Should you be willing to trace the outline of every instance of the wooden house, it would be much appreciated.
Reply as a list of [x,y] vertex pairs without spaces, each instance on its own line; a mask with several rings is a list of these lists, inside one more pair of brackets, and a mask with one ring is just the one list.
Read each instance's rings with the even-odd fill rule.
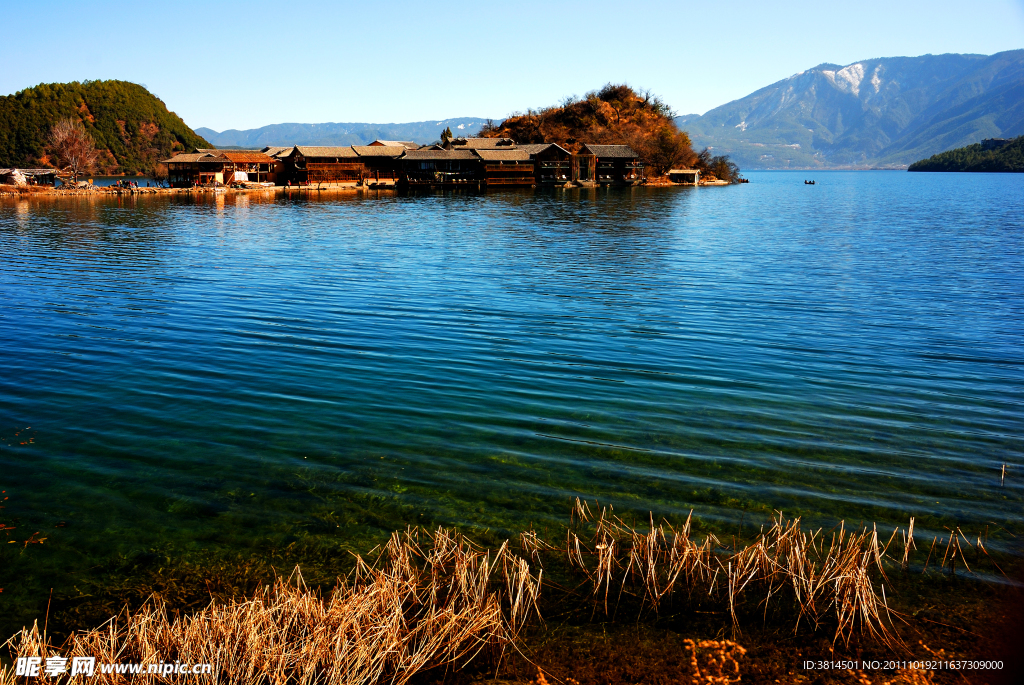
[[667,174],[671,182],[688,185],[698,185],[699,181],[699,170],[695,169],[670,169]]
[[563,184],[569,181],[576,180],[574,172],[574,163],[575,157],[569,151],[554,143],[542,143],[540,144],[526,144],[518,146],[518,149],[527,152],[534,163],[536,181],[537,185],[548,185]]
[[602,145],[589,143],[583,145],[580,152],[581,156],[594,155],[596,166],[596,176],[595,181],[599,184],[622,184],[631,185],[641,182],[643,175],[643,166],[636,152],[627,145]]
[[380,183],[381,181],[392,183],[397,181],[400,174],[401,164],[398,160],[407,152],[406,147],[399,145],[392,146],[376,145],[368,145],[366,146],[352,146],[363,166],[362,179],[368,182]]
[[54,185],[58,177],[58,170],[51,168],[2,168],[0,171],[0,184],[20,185],[24,184],[31,185]]
[[209,152],[198,152],[194,153],[181,153],[161,162],[168,167],[168,182],[171,187],[190,187],[196,185],[209,185],[219,183],[224,184],[224,167],[227,160]]
[[262,152],[272,159],[271,181],[278,185],[282,185],[287,182],[288,177],[286,171],[286,160],[294,149],[294,146],[268,146],[261,149]]
[[535,165],[530,153],[524,150],[516,149],[477,149],[473,151],[481,159],[483,179],[487,186],[518,186],[531,187],[536,185]]
[[298,185],[332,183],[347,183],[361,180],[365,167],[355,150],[350,146],[337,147],[333,146],[295,146],[284,159],[284,180]]
[[228,184],[235,182],[251,182],[260,183],[273,182],[276,177],[274,166],[275,160],[263,152],[249,151],[222,151],[219,156],[215,158],[225,160],[222,169],[224,182]]
[[406,186],[459,185],[480,185],[483,180],[483,160],[471,150],[451,150],[421,149],[408,151],[400,158],[401,166],[401,182]]

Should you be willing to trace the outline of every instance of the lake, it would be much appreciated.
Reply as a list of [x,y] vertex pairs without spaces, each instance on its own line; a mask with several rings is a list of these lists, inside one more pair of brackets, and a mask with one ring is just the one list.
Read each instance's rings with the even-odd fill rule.
[[8,633],[45,612],[49,592],[60,598],[164,560],[272,558],[312,565],[366,551],[406,524],[455,525],[484,538],[509,536],[531,525],[556,535],[576,497],[612,505],[625,515],[683,518],[692,510],[703,530],[753,530],[777,511],[828,527],[840,520],[893,527],[915,515],[922,536],[952,524],[974,531],[1018,525],[1024,502],[1024,175],[873,172],[751,172],[749,186],[475,194],[167,197],[0,201],[0,479],[9,539],[46,538],[44,545],[2,545],[0,628]]

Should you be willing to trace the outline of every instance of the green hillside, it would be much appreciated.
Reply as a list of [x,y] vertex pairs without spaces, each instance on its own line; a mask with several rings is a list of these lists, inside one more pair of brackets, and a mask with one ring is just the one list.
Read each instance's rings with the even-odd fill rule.
[[97,147],[102,151],[97,166],[97,173],[147,173],[157,161],[170,156],[172,151],[212,146],[194,132],[160,100],[139,84],[110,80],[38,85],[0,98],[0,167],[25,167],[56,166],[47,154],[46,139],[52,123],[70,117],[79,119],[94,139]]
[[980,143],[939,153],[927,159],[916,162],[909,167],[909,171],[955,171],[978,172],[1013,172],[1024,173],[1024,136],[1019,136],[1000,148],[985,151]]

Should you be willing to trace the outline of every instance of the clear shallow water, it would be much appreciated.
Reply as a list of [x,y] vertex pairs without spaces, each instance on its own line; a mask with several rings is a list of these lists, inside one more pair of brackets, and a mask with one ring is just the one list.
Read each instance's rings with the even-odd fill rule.
[[807,172],[751,173],[746,187],[540,193],[289,200],[250,196],[0,202],[0,486],[10,498],[1,518],[49,539],[0,565],[0,612],[23,618],[44,607],[49,587],[61,591],[142,550],[260,556],[303,546],[330,554],[373,546],[386,532],[413,522],[442,523],[502,533],[565,521],[571,497],[597,498],[619,509],[680,517],[691,509],[711,526],[765,520],[774,508],[827,524],[839,519],[896,524],[916,515],[919,528],[1019,522],[1024,498],[1024,328],[1022,263],[1024,176],[815,171],[816,187],[802,185]]

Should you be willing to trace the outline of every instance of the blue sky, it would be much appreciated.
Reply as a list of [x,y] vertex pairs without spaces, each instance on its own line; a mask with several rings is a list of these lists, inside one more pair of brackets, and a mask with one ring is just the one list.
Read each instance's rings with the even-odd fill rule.
[[247,2],[32,2],[0,0],[4,67],[0,71],[0,95],[40,83],[92,79],[122,79],[144,84],[194,128],[242,129],[283,122],[405,122],[461,116],[502,117],[513,111],[558,103],[565,95],[584,93],[611,81],[652,89],[680,113],[701,113],[822,62],[844,64],[875,57],[955,52],[987,54],[1024,47],[1024,0],[805,2],[733,0],[729,2],[523,2]]

